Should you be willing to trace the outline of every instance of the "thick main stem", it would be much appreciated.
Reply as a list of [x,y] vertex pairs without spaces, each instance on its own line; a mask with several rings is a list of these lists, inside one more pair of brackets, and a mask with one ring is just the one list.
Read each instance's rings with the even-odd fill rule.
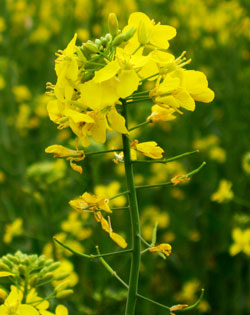
[[[132,250],[131,265],[129,283],[128,294],[125,315],[134,315],[135,313],[139,275],[140,262],[141,256],[141,242],[138,236],[140,233],[140,224],[138,206],[135,186],[134,181],[133,170],[133,166],[131,161],[130,150],[130,145],[128,137],[126,135],[122,135],[124,155],[124,161],[126,177],[127,183],[129,202],[131,224],[132,244],[133,252]],[[125,119],[127,125],[127,108],[126,103],[127,102],[123,101],[123,109],[122,113]]]

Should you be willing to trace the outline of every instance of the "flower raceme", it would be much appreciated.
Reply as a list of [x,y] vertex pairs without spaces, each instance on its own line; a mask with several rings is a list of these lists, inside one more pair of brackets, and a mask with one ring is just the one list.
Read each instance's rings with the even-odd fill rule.
[[47,106],[50,119],[57,124],[59,129],[70,128],[79,139],[84,147],[90,146],[90,138],[99,143],[106,143],[106,130],[112,130],[122,134],[128,134],[124,117],[119,112],[120,100],[126,98],[129,102],[133,101],[134,93],[140,89],[145,81],[153,80],[156,86],[150,91],[150,96],[155,104],[152,109],[152,114],[148,118],[153,122],[174,120],[174,111],[180,112],[180,108],[193,111],[195,107],[195,101],[211,102],[214,96],[213,91],[209,89],[206,77],[202,72],[191,70],[186,70],[182,67],[190,61],[185,62],[184,53],[178,59],[168,52],[169,42],[176,35],[176,31],[173,27],[156,23],[143,13],[135,12],[130,15],[127,26],[117,32],[117,21],[111,13],[110,18],[110,32],[100,39],[83,43],[80,47],[76,43],[77,37],[76,33],[65,50],[58,50],[55,68],[58,82],[54,85],[48,82],[47,86],[51,91],[47,93],[52,97]]

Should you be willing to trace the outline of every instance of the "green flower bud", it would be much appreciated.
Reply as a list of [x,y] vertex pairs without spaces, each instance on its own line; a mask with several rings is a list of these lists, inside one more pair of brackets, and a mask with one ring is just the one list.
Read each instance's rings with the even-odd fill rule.
[[54,276],[52,272],[48,272],[50,273],[46,273],[43,277],[42,276],[43,280],[47,281],[45,280],[51,280]]
[[0,270],[3,271],[11,271],[11,268],[6,264],[2,262],[0,262]]
[[136,31],[136,27],[132,27],[130,28],[124,33],[124,37],[125,41],[127,41],[132,38]]
[[47,272],[50,272],[55,270],[62,264],[59,262],[55,262],[48,267],[47,268]]
[[6,256],[9,260],[10,261],[15,264],[16,264],[20,263],[20,259],[17,258],[17,257],[10,254],[7,254]]
[[48,259],[45,263],[44,265],[47,266],[53,263],[55,261],[52,259]]
[[36,274],[32,276],[29,281],[31,287],[32,287],[36,286],[39,281],[39,278],[37,274]]
[[26,266],[25,266],[22,264],[21,263],[18,267],[18,272],[19,270],[20,275],[25,275],[26,273]]
[[69,289],[68,290],[64,290],[60,292],[59,291],[56,295],[56,298],[60,299],[61,298],[66,298],[71,295],[73,294],[73,290]]
[[99,50],[97,45],[92,42],[88,42],[84,44],[83,43],[83,47],[89,51],[91,53],[95,53],[99,51],[97,50]]
[[69,276],[71,274],[67,272],[63,272],[61,273],[60,273],[54,277],[54,280],[63,280]]
[[13,268],[13,263],[5,256],[3,257],[2,258],[2,262],[7,265],[11,268]]
[[112,43],[114,47],[115,46],[119,46],[122,42],[126,41],[125,36],[125,34],[120,34],[116,36]]
[[114,36],[118,34],[119,26],[116,14],[114,13],[110,13],[108,19],[108,26],[110,34]]
[[61,283],[56,286],[54,290],[56,291],[54,292],[57,292],[65,290],[69,285],[68,281],[65,281]]

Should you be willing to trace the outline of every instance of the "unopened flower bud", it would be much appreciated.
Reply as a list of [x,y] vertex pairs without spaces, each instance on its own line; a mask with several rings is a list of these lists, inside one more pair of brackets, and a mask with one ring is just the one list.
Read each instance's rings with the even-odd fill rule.
[[62,264],[59,262],[55,262],[52,264],[48,267],[47,266],[47,271],[50,272],[55,270]]
[[61,298],[66,298],[71,295],[73,294],[73,290],[69,289],[68,290],[64,290],[60,292],[59,291],[56,295],[56,298],[60,299]]
[[67,272],[64,272],[60,273],[54,277],[54,280],[63,280],[69,276],[70,274]]
[[39,278],[37,274],[36,274],[31,277],[29,282],[31,287],[32,287],[36,286],[39,280]]
[[98,52],[98,47],[95,43],[91,42],[86,42],[88,43],[84,43],[83,47],[89,51],[90,53],[94,53]]
[[136,27],[132,27],[130,28],[124,33],[124,37],[125,41],[127,41],[132,38],[136,31]]
[[114,40],[112,44],[114,45],[112,46],[119,46],[122,42],[126,41],[125,36],[125,34],[124,34],[120,33],[122,34],[117,35]]
[[5,256],[3,257],[2,258],[2,262],[7,265],[11,268],[13,267],[13,263]]
[[10,271],[11,269],[8,265],[2,262],[0,262],[0,270],[3,271]]
[[19,270],[20,275],[25,275],[26,273],[26,267],[22,264],[21,263],[18,267],[18,272]]
[[54,290],[57,292],[62,291],[64,290],[65,292],[65,290],[69,285],[68,281],[65,281],[61,283],[56,286]]
[[43,280],[48,280],[52,279],[54,275],[53,274],[52,272],[48,272],[50,273],[46,273],[43,277]]
[[111,35],[116,36],[118,34],[119,26],[116,14],[114,13],[110,13],[108,19],[108,25],[109,31]]

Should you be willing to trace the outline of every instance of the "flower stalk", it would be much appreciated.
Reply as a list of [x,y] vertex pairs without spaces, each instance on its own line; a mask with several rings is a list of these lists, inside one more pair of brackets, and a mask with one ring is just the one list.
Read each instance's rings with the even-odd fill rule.
[[[132,246],[133,250],[131,260],[131,267],[130,272],[128,294],[125,315],[133,315],[135,312],[137,290],[138,290],[139,271],[141,256],[141,241],[138,236],[141,234],[140,229],[140,222],[136,191],[134,180],[133,171],[133,167],[130,154],[130,145],[128,137],[122,135],[124,155],[124,161],[126,177],[128,191],[130,192],[128,195],[129,200],[130,212],[131,226]],[[127,109],[126,102],[127,101],[123,100],[123,109],[122,113],[128,125],[127,113]]]

